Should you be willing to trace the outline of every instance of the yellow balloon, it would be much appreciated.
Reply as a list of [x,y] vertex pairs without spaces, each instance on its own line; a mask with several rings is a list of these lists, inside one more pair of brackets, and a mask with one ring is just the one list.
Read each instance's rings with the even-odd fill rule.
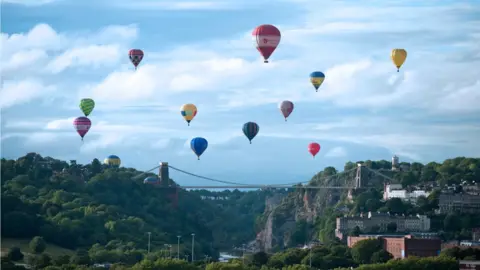
[[391,58],[393,62],[397,68],[397,72],[399,72],[400,67],[403,65],[407,57],[407,51],[404,49],[393,49],[391,53]]
[[189,125],[191,120],[196,116],[197,112],[197,107],[193,104],[184,104],[181,108],[181,113],[184,119],[187,121],[188,125]]

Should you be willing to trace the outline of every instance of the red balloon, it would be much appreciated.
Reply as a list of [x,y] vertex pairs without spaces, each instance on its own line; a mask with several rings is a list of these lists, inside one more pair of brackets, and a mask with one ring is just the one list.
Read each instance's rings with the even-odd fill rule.
[[274,25],[265,24],[257,27],[253,30],[252,35],[254,39],[256,46],[257,50],[260,52],[264,59],[264,63],[268,63],[268,59],[272,54],[276,48],[279,44],[281,39],[281,34],[279,30]]
[[129,56],[130,60],[135,67],[135,70],[139,64],[142,60],[144,56],[144,54],[142,50],[138,49],[131,49],[129,52]]
[[313,157],[317,156],[315,155],[320,151],[321,147],[318,143],[313,142],[308,145],[308,150],[312,155]]
[[82,142],[85,135],[86,135],[89,130],[91,126],[91,121],[86,117],[79,117],[75,119],[73,123],[74,127],[79,135],[81,136],[82,140]]

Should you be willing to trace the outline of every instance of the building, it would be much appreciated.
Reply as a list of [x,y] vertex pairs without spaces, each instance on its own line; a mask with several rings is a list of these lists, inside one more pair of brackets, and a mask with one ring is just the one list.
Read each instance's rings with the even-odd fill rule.
[[399,168],[399,160],[398,156],[394,155],[392,158],[392,171],[398,170]]
[[391,215],[388,213],[375,213],[369,212],[368,215],[364,215],[348,217],[340,217],[336,219],[336,237],[343,239],[345,234],[357,227],[363,232],[367,232],[372,231],[373,228],[377,227],[380,232],[386,232],[388,224],[395,223],[397,226],[396,232],[428,232],[430,229],[430,218],[424,215],[410,216],[405,216]]
[[459,270],[480,270],[480,261],[472,261],[460,260],[459,263]]
[[428,197],[431,193],[424,190],[415,190],[411,192],[406,191],[408,190],[403,189],[401,184],[384,184],[384,186],[383,199],[386,200],[394,198],[399,198],[405,201],[415,204],[417,200],[420,196],[423,196]]
[[386,237],[379,235],[369,235],[367,236],[352,237],[350,236],[348,237],[347,242],[349,247],[353,247],[353,245],[359,241],[367,239],[378,239],[378,238],[383,240],[383,246],[385,250],[392,254],[394,258],[408,258],[409,256],[424,257],[439,256],[441,249],[441,239],[423,239],[415,238],[410,235],[405,236],[395,237],[390,236]]
[[200,196],[202,200],[227,200],[230,198],[227,196],[202,196],[204,195]]
[[466,213],[476,213],[480,212],[480,196],[473,195],[462,193],[442,193],[439,197],[439,207],[438,212],[441,213],[459,212]]
[[480,241],[480,228],[473,228],[472,231],[472,240],[475,241]]

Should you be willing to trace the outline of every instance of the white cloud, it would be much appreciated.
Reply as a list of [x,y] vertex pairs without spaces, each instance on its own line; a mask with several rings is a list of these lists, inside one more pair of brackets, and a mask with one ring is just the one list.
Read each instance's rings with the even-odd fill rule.
[[50,70],[54,73],[58,73],[64,70],[69,67],[82,66],[88,66],[92,68],[96,68],[102,65],[107,64],[111,65],[116,63],[125,53],[121,52],[121,48],[117,45],[89,45],[91,46],[77,48],[73,48],[65,52],[58,56],[54,59],[48,64],[47,69]]
[[345,148],[343,147],[334,147],[325,154],[325,157],[334,157],[336,158],[341,157],[345,157],[347,156],[347,152]]
[[61,130],[65,129],[69,127],[72,128],[75,118],[73,116],[72,118],[66,119],[61,119],[50,121],[45,125],[45,129],[50,130]]
[[15,105],[25,103],[40,97],[51,94],[56,90],[56,87],[52,85],[48,86],[43,85],[40,81],[28,80],[29,81],[12,82],[5,82],[0,91],[0,108],[4,109]]
[[[25,77],[33,74],[49,72],[57,73],[61,72],[70,67],[87,66],[95,68],[100,66],[116,64],[122,59],[126,58],[125,53],[128,49],[129,44],[137,37],[137,29],[135,25],[118,26],[114,25],[106,27],[94,33],[59,33],[46,24],[38,24],[26,33],[18,33],[9,35],[1,32],[2,58],[1,56],[2,71],[7,73],[3,75],[7,77],[18,77],[18,72]],[[47,64],[43,63],[48,59],[53,59]]]
[[[427,153],[459,149],[470,156],[478,152],[480,87],[477,68],[480,63],[479,24],[471,18],[479,8],[470,4],[431,5],[410,7],[407,2],[392,1],[378,2],[366,1],[333,1],[323,4],[321,10],[308,8],[298,22],[279,26],[282,32],[282,42],[268,64],[263,64],[252,45],[250,28],[229,38],[183,45],[176,48],[149,52],[136,72],[125,59],[126,64],[95,76],[95,80],[69,86],[67,103],[77,107],[78,98],[93,97],[97,103],[92,119],[93,125],[81,149],[85,153],[93,153],[96,149],[125,148],[146,144],[156,149],[164,149],[173,145],[174,139],[186,140],[185,151],[192,136],[205,136],[214,148],[242,135],[239,126],[252,118],[260,120],[261,128],[259,136],[332,141],[341,146],[330,149],[329,156],[347,154],[342,143],[353,143],[384,148],[403,156],[420,159]],[[38,25],[27,34],[2,35],[2,44],[6,44],[8,62],[11,70],[23,68],[34,62],[41,63],[51,72],[62,72],[65,68],[84,66],[111,67],[125,57],[122,52],[137,36],[136,26],[112,26],[94,33],[78,34],[58,33],[47,25]],[[126,8],[163,9],[215,9],[228,2],[155,2],[151,1],[129,2],[110,2]],[[178,107],[185,102],[196,103],[200,110],[192,126],[187,129],[178,112]],[[275,119],[282,120],[277,109],[278,102],[286,99],[294,101],[296,106],[288,125],[276,125]],[[399,74],[389,59],[390,49],[403,46],[410,54]],[[56,134],[65,129],[73,133],[71,119],[41,122],[46,131]],[[308,74],[314,70],[325,71],[326,79],[317,94],[309,83]],[[317,2],[290,0],[300,7],[310,7]],[[147,45],[162,43],[157,40],[152,40]],[[43,51],[51,61],[47,64]]]

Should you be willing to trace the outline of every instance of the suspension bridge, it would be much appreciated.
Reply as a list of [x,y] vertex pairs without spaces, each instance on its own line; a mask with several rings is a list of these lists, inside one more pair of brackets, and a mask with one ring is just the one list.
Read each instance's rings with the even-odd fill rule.
[[[165,162],[161,162],[159,165],[144,172],[134,177],[134,181],[140,179],[144,176],[158,169],[158,182],[154,184],[159,188],[206,189],[300,189],[335,189],[352,190],[364,188],[362,184],[362,175],[364,175],[365,171],[370,172],[387,180],[391,181],[394,180],[379,171],[382,170],[373,170],[360,163],[357,164],[357,167],[331,175],[322,177],[317,177],[317,174],[312,181],[306,181],[290,183],[272,184],[265,185],[259,184],[247,184],[221,180],[203,176],[177,168]],[[217,183],[220,183],[224,185],[209,185],[187,186],[179,185],[170,180],[170,170],[197,178]],[[345,175],[340,182],[338,180],[340,175]]]

